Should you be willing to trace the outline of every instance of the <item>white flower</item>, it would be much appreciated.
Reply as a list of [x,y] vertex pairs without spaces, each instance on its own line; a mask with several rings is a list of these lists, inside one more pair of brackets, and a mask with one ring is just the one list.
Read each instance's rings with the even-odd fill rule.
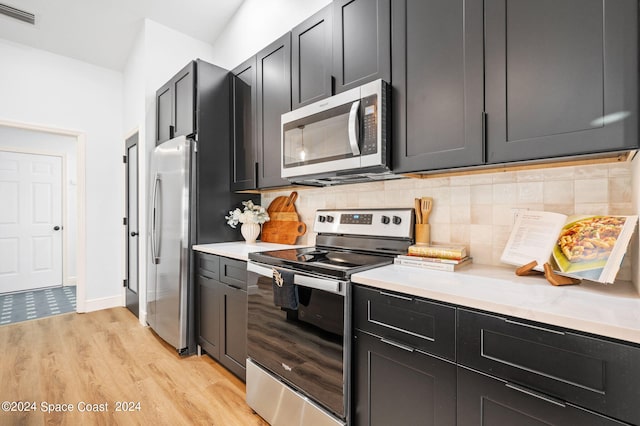
[[270,220],[267,212],[265,208],[259,205],[255,205],[251,200],[243,201],[244,210],[242,211],[238,208],[230,212],[225,218],[227,222],[232,228],[236,228],[238,223],[256,223],[261,224]]

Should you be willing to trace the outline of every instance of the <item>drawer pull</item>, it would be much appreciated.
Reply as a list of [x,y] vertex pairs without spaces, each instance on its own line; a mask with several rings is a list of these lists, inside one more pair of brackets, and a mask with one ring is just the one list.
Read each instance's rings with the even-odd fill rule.
[[528,324],[506,319],[503,320],[507,323],[516,325],[530,328],[542,331],[544,331],[560,335],[566,335],[566,333],[559,331],[554,330],[541,327]]
[[519,392],[529,395],[544,401],[561,407],[566,409],[566,404],[563,402],[554,398],[550,397],[520,386],[513,384],[509,383],[505,383],[506,387]]
[[383,292],[385,291],[380,291],[380,294],[384,296],[394,297],[395,298],[407,301],[412,301],[413,299],[414,298],[399,295],[391,293]]
[[411,347],[383,338],[381,338],[381,342],[390,345],[401,349],[410,352],[414,352],[415,349]]

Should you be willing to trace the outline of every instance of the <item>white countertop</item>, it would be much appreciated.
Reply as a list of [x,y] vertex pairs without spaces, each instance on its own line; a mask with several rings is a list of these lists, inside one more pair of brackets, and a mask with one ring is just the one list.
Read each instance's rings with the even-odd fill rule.
[[247,261],[249,253],[263,251],[286,249],[305,247],[304,245],[290,245],[258,242],[251,244],[242,241],[240,242],[230,242],[195,245],[191,248],[194,250],[206,253]]
[[541,276],[517,277],[513,269],[479,265],[473,265],[455,272],[446,272],[399,265],[391,265],[351,275],[353,282],[436,300],[573,329],[636,343],[640,343],[640,296],[631,282],[617,282],[612,285],[584,282],[579,285],[556,287],[550,284]]

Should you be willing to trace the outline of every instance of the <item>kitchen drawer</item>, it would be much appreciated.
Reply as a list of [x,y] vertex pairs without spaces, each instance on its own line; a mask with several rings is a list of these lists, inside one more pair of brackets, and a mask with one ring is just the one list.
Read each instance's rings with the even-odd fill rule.
[[206,254],[202,253],[197,253],[196,260],[196,269],[197,273],[205,277],[210,278],[215,280],[219,280],[219,276],[220,264],[219,257],[215,255]]
[[625,423],[594,413],[535,392],[486,375],[458,367],[457,378],[457,425],[462,426],[547,425],[614,426],[623,426]]
[[455,308],[408,295],[401,294],[368,288],[355,285],[353,289],[353,303],[354,327],[363,331],[371,333],[399,344],[455,361]]
[[637,405],[640,400],[640,387],[637,382],[640,375],[640,348],[597,338],[537,323],[516,320],[462,309],[458,309],[457,358],[459,364],[476,369],[559,400],[569,402],[618,419],[635,424],[640,424],[640,410]]
[[233,287],[246,290],[247,284],[247,262],[223,257],[222,257],[220,259],[220,281]]

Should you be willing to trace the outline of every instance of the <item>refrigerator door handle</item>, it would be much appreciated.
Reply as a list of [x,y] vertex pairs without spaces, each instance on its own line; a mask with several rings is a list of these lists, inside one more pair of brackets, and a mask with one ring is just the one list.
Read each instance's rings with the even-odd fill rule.
[[153,207],[152,228],[151,237],[153,264],[159,264],[160,262],[157,244],[158,243],[156,234],[157,230],[157,222],[159,219],[159,211],[157,203],[158,199],[158,191],[160,183],[160,178],[158,174],[156,174],[154,182],[153,193]]

